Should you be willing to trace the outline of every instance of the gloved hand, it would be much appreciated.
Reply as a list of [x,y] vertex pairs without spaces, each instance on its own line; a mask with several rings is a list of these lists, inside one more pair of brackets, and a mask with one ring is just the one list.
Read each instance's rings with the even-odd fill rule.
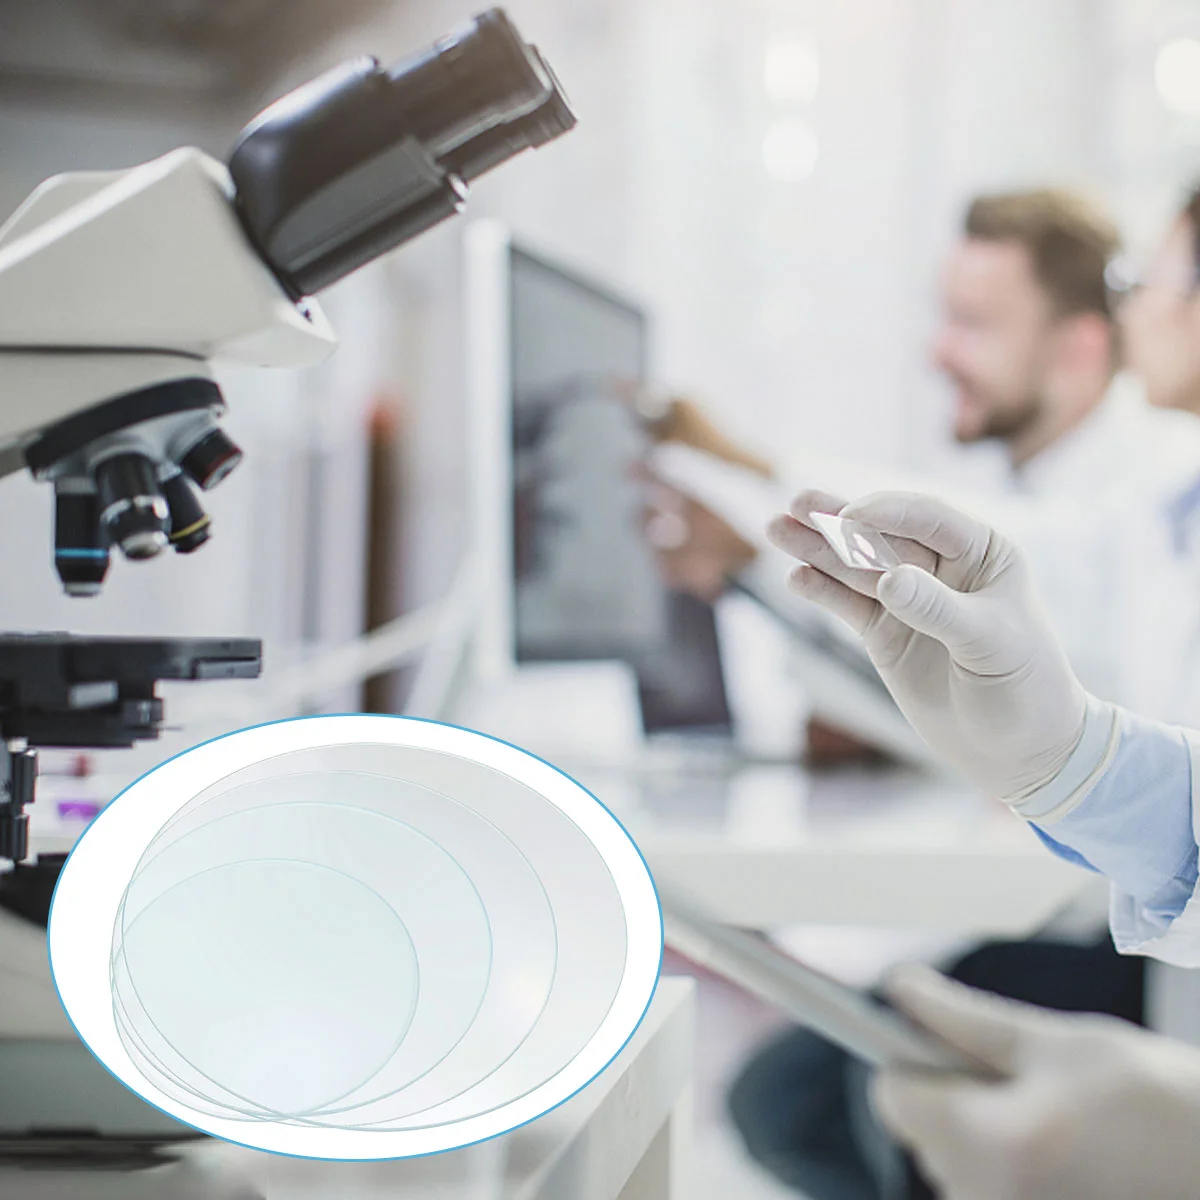
[[899,970],[886,987],[893,1002],[918,1022],[1008,1076],[999,1083],[890,1070],[876,1076],[872,1096],[883,1122],[915,1153],[931,1183],[946,1200],[1177,1200],[1200,1195],[1200,1049],[1159,1037],[1112,1017],[1069,1016],[1006,1000],[957,984],[924,967]]
[[[1113,746],[1114,710],[1089,698],[1075,676],[1049,624],[1020,551],[995,530],[935,499],[908,493],[880,493],[848,506],[824,493],[808,491],[794,501],[791,515],[778,517],[769,531],[773,542],[804,564],[791,575],[793,590],[844,620],[862,637],[868,653],[905,716],[929,745],[980,787],[1022,811],[1022,803],[1063,774],[1069,785],[1053,804],[1076,800],[1080,785],[1093,776]],[[887,533],[903,564],[885,574],[846,567],[809,522],[811,512],[841,513]],[[1049,809],[1024,814],[1044,818]]]

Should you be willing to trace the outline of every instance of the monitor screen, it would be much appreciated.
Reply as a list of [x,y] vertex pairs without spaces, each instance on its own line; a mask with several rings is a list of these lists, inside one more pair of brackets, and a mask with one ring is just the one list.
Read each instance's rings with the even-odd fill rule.
[[512,387],[514,636],[518,662],[624,659],[637,670],[646,732],[695,730],[728,733],[730,721],[712,607],[666,589],[643,532],[644,490],[635,473],[647,447],[643,432],[617,391],[618,385],[645,379],[649,332],[645,312],[608,291],[523,251],[510,250],[510,310]]

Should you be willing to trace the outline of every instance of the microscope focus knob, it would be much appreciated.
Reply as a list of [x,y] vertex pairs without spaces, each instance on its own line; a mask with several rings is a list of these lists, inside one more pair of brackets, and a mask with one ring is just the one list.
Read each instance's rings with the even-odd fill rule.
[[168,507],[159,487],[156,469],[151,461],[140,453],[117,454],[102,461],[95,469],[95,480],[99,499],[100,521],[110,541],[118,545],[127,558],[137,560],[153,558],[167,546],[170,520]]

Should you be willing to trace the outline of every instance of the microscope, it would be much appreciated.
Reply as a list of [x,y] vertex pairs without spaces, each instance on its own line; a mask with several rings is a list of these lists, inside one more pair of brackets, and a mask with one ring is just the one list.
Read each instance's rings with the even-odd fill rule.
[[[213,531],[200,499],[234,471],[243,455],[221,425],[226,406],[209,364],[215,359],[290,369],[317,364],[336,349],[336,336],[313,297],[352,272],[462,210],[472,181],[529,148],[541,147],[573,128],[576,119],[549,65],[500,9],[492,9],[390,69],[369,56],[346,62],[274,103],[243,129],[225,163],[187,147],[124,171],[71,173],[47,180],[0,229],[0,478],[24,469],[54,488],[54,566],[67,594],[85,598],[100,593],[116,552],[132,562],[199,551]],[[158,681],[255,678],[261,671],[261,643],[255,640],[86,638],[46,633],[0,635],[0,857],[15,865],[0,877],[0,905],[43,925],[64,855],[26,863],[38,747],[127,747],[159,735],[164,716]]]

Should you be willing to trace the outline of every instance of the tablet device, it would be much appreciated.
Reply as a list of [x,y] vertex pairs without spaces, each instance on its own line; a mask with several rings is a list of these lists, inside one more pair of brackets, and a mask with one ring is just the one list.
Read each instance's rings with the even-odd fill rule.
[[754,934],[718,923],[688,899],[658,884],[667,944],[686,957],[772,1005],[856,1057],[876,1066],[896,1066],[994,1079],[997,1071],[908,1020],[904,1015],[871,996],[807,967]]

